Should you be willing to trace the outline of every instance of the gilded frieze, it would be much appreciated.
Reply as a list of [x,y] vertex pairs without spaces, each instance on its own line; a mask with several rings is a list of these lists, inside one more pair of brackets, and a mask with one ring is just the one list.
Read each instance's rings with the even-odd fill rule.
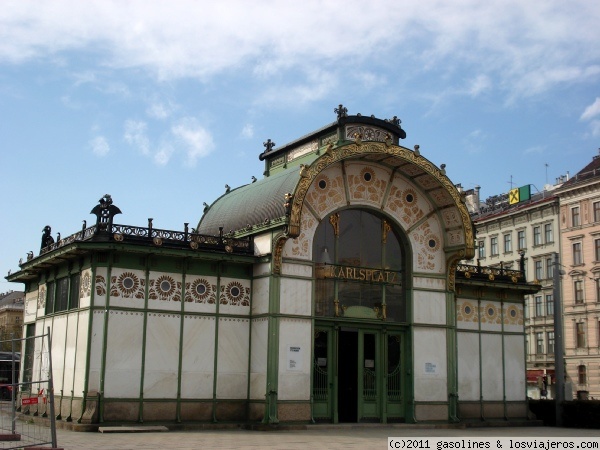
[[312,239],[316,228],[318,224],[318,222],[309,210],[306,207],[302,214],[301,230],[299,236],[288,241],[284,249],[285,256],[310,260],[312,255]]
[[240,306],[250,306],[250,288],[249,283],[245,280],[234,280],[226,282],[224,281],[221,285],[221,290],[219,298],[219,302],[221,305]]
[[505,325],[523,325],[524,323],[523,309],[520,305],[509,304],[505,305],[503,313],[503,321]]
[[145,288],[146,280],[142,273],[135,273],[138,271],[124,271],[118,275],[111,276],[111,282],[110,297],[128,299],[128,298],[143,299],[145,298]]
[[469,301],[463,301],[457,305],[457,322],[470,322],[477,323],[479,320],[479,316],[477,304]]
[[501,319],[500,308],[495,304],[491,303],[487,303],[480,307],[480,315],[482,323],[495,324],[501,324]]
[[382,201],[390,174],[379,167],[367,165],[363,163],[348,163],[346,167],[346,175],[351,203],[370,203],[379,206]]
[[442,239],[440,235],[439,225],[433,216],[428,220],[412,231],[409,237],[413,245],[413,249],[415,256],[415,268],[420,271],[441,273],[443,269],[440,257],[440,251],[442,244]]
[[340,208],[346,205],[346,200],[344,186],[344,182],[341,169],[338,165],[326,169],[316,177],[313,184],[308,191],[306,195],[306,200],[313,210],[322,217],[329,212]]
[[45,308],[46,299],[46,295],[47,289],[45,284],[40,286],[38,293],[37,304],[37,308],[40,309]]
[[181,281],[176,281],[171,275],[165,274],[157,277],[149,279],[149,289],[148,294],[149,300],[171,301],[180,302],[182,294],[182,285]]

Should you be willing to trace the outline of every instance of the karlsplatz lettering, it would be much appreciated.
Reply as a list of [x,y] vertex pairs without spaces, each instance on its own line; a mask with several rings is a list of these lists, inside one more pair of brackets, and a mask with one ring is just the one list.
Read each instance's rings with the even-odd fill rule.
[[317,270],[317,278],[332,278],[344,280],[365,281],[379,283],[398,283],[399,281],[398,272],[374,269],[369,269],[346,266],[331,265],[327,265]]

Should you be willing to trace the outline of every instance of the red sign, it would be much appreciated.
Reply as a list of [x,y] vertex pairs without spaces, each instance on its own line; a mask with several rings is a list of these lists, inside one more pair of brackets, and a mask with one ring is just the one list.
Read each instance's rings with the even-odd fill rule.
[[38,404],[38,398],[36,397],[33,397],[29,398],[23,398],[22,401],[22,405],[25,405]]

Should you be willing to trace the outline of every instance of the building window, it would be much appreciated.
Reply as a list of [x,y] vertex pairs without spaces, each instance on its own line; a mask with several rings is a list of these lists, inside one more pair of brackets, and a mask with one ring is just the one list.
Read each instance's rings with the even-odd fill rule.
[[594,220],[595,222],[599,222],[600,220],[600,201],[593,203],[593,208]]
[[54,312],[58,312],[63,311],[68,309],[69,280],[68,276],[60,279],[56,283],[56,298]]
[[550,243],[554,242],[553,235],[552,224],[550,223],[544,225],[545,241],[546,243]]
[[[600,302],[600,278],[596,278],[595,282],[596,290],[596,302]],[[599,343],[600,341],[600,335],[599,337]]]
[[534,246],[537,246],[542,244],[541,235],[541,227],[539,226],[537,226],[533,228],[533,235],[534,243],[533,241]]
[[583,321],[578,323],[576,323],[576,340],[577,348],[585,348],[586,345],[584,325]]
[[478,242],[478,256],[480,259],[485,258],[485,241],[482,240]]
[[574,283],[574,299],[576,304],[581,304],[584,302],[584,298],[583,281],[581,280],[575,280]]
[[579,207],[573,207],[571,210],[571,215],[572,223],[571,221],[572,227],[574,227],[580,226],[580,218]]
[[536,335],[536,353],[539,354],[544,354],[544,345],[543,332],[537,332]]
[[505,234],[504,237],[504,252],[507,253],[512,251],[512,235],[510,234]]
[[80,274],[78,273],[70,276],[70,285],[69,306],[70,309],[79,308],[80,284]]
[[46,284],[47,294],[46,298],[45,313],[47,314],[52,313],[54,310],[55,294],[55,284],[54,282],[50,282]]
[[543,303],[542,296],[535,296],[535,315],[536,317],[540,317],[543,316]]
[[546,278],[548,279],[552,279],[554,275],[553,268],[554,270],[554,265],[553,258],[547,258],[546,261]]
[[582,256],[581,243],[580,242],[572,244],[573,258],[573,265],[581,265],[582,263]]
[[542,279],[543,275],[542,261],[540,260],[536,260],[535,262],[534,260],[534,265],[535,279],[540,280]]
[[549,332],[547,333],[548,345],[548,349],[547,353],[551,355],[553,355],[555,352],[555,343],[554,345],[555,340],[554,336],[554,332]]
[[491,238],[490,239],[490,246],[491,256],[496,256],[499,254],[498,243],[498,239],[497,237],[493,237]]
[[594,244],[594,249],[595,261],[600,261],[600,239],[595,239]]
[[518,231],[518,249],[521,250],[525,249],[526,247],[526,243],[525,230],[522,230]]
[[581,384],[585,384],[587,383],[587,379],[586,366],[584,365],[579,365],[578,368],[578,383]]
[[545,295],[546,305],[546,314],[550,316],[550,315],[554,315],[554,305],[553,294],[547,294]]

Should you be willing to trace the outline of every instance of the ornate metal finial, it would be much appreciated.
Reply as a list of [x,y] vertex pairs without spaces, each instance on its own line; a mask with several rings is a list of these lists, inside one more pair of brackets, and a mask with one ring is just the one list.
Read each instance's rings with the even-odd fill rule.
[[389,122],[394,125],[400,127],[401,121],[397,116],[393,116],[393,118],[388,120],[390,121]]
[[334,111],[337,115],[337,119],[339,120],[344,117],[347,117],[348,113],[347,115],[348,109],[341,104],[337,107],[339,108],[335,108]]
[[209,209],[209,205],[205,202],[203,202],[203,206],[204,206],[203,212],[205,212]]
[[255,183],[257,180],[258,179],[254,176],[252,176],[251,179],[252,181],[250,182]]
[[51,233],[51,227],[48,225],[44,227],[43,232],[41,243],[40,251],[52,244],[54,243],[54,238],[52,238]]
[[443,175],[447,174],[446,173],[445,167],[446,169],[446,164],[441,164],[440,168]]
[[414,152],[418,157],[420,154],[420,147],[417,143],[417,145],[414,145]]
[[267,139],[267,141],[263,143],[263,144],[265,148],[265,153],[267,153],[272,151],[274,146],[276,146],[276,143],[272,142],[271,139]]
[[117,214],[121,214],[121,210],[113,204],[112,198],[108,193],[99,200],[99,204],[92,209],[90,213],[97,215],[96,229],[96,233],[103,231],[111,232],[112,230],[113,217]]
[[231,188],[230,187],[227,183],[225,186],[226,193],[229,193]]
[[293,194],[290,193],[286,193],[284,196],[285,201],[284,206],[285,210],[285,214],[286,216],[290,216],[291,212],[292,202],[293,198]]

